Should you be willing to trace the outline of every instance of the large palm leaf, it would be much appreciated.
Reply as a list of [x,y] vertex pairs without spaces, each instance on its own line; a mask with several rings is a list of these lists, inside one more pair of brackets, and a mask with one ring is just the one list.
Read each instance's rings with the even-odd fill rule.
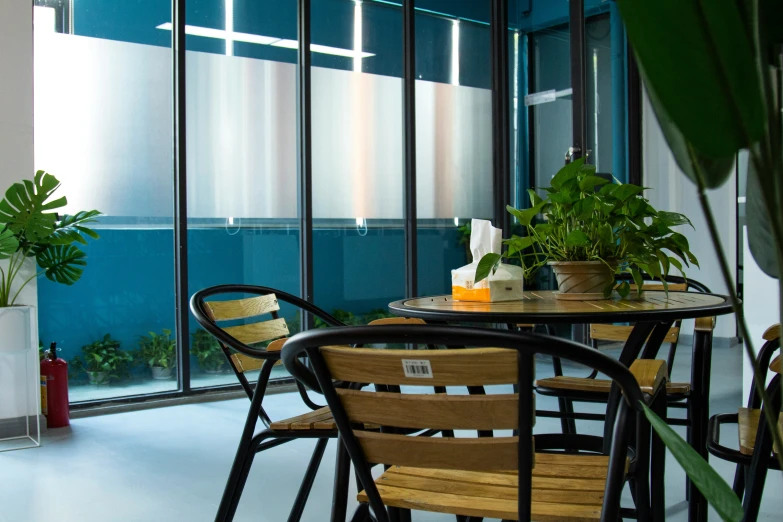
[[26,180],[12,185],[5,193],[5,198],[0,203],[0,224],[4,224],[19,238],[24,242],[36,243],[48,237],[54,231],[57,218],[56,212],[50,212],[66,205],[68,200],[64,197],[49,201],[50,198],[60,185],[59,181],[52,175],[40,170],[35,173],[34,181]]
[[99,234],[84,225],[89,223],[98,222],[95,218],[101,215],[100,211],[94,210],[90,211],[80,211],[73,215],[63,215],[59,221],[55,223],[55,228],[51,235],[47,238],[47,242],[54,245],[65,245],[77,242],[87,245],[87,240],[82,236],[85,235],[93,239],[99,239]]
[[68,285],[72,285],[79,280],[83,272],[83,267],[86,266],[86,254],[74,245],[51,245],[42,251],[35,257],[38,264],[44,271],[45,276],[52,281]]

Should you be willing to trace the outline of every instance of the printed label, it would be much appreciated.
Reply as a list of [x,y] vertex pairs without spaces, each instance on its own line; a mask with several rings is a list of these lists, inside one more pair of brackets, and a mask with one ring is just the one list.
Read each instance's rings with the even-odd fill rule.
[[433,374],[430,362],[429,360],[407,360],[403,359],[402,363],[404,371],[404,375],[409,378],[433,378]]
[[40,385],[41,391],[40,395],[41,401],[41,410],[43,415],[47,415],[48,413],[47,385],[47,376],[41,376],[40,381]]

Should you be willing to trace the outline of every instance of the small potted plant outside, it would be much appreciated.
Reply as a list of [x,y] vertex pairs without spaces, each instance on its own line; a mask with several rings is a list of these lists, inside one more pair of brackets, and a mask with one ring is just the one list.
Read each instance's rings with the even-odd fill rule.
[[148,336],[142,336],[139,345],[139,358],[151,368],[152,378],[156,380],[164,380],[172,378],[172,371],[176,364],[176,339],[171,338],[172,331],[168,329],[163,329],[161,335],[150,331]]
[[17,301],[23,289],[32,281],[42,275],[54,282],[71,286],[81,278],[86,261],[86,254],[76,245],[87,244],[87,238],[98,239],[98,234],[86,225],[96,222],[101,213],[95,210],[77,212],[73,215],[58,216],[56,210],[66,206],[68,200],[64,197],[54,199],[53,195],[61,184],[53,175],[38,170],[33,179],[13,184],[5,193],[5,197],[0,202],[0,260],[7,260],[0,268],[0,340],[0,350],[32,349],[32,346],[21,346],[33,338],[30,331],[33,324],[31,307],[20,305]]
[[192,334],[193,339],[191,352],[197,359],[200,368],[207,374],[216,374],[225,372],[227,368],[226,366],[227,360],[217,340],[204,330],[199,329]]
[[[551,265],[559,285],[558,298],[580,300],[609,298],[614,288],[623,299],[631,293],[628,281],[615,286],[615,273],[630,273],[641,295],[644,272],[659,280],[667,287],[665,278],[673,266],[684,276],[684,268],[699,262],[690,251],[687,238],[670,227],[692,224],[683,214],[655,210],[642,195],[644,188],[633,184],[612,183],[595,174],[595,166],[587,165],[580,159],[565,166],[553,178],[544,200],[533,189],[528,190],[533,205],[525,211],[507,207],[528,233],[523,237],[515,235],[503,242],[508,247],[504,254],[487,254],[481,259],[476,272],[476,282],[482,280],[494,271],[503,258],[512,259],[523,267],[527,281],[536,270],[547,264]],[[532,222],[538,214],[543,214],[543,222]]]
[[71,362],[73,368],[83,370],[87,375],[90,384],[97,385],[107,384],[123,376],[127,376],[129,372],[129,366],[133,360],[132,354],[122,349],[120,341],[111,338],[110,334],[106,334],[103,338],[81,348],[82,356],[76,356]]

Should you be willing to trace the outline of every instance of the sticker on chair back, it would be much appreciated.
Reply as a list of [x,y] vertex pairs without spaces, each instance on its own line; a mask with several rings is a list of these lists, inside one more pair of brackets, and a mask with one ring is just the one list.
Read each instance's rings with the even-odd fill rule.
[[429,360],[416,360],[402,359],[402,363],[405,377],[412,378],[433,378],[432,368]]

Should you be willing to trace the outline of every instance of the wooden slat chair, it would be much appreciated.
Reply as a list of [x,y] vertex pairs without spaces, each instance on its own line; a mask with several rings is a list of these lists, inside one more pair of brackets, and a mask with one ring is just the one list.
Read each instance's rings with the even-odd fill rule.
[[[555,377],[540,379],[536,382],[537,391],[541,394],[558,397],[560,413],[566,416],[596,420],[601,420],[602,414],[574,414],[572,402],[606,402],[611,388],[611,381],[606,379],[598,379],[595,371],[584,377],[563,375],[559,361],[554,361]],[[701,418],[698,411],[693,410],[698,406],[690,401],[691,382],[667,382],[667,398],[670,407],[687,409],[686,419],[671,418],[667,416],[667,421],[671,424],[686,426],[688,440],[692,440],[691,428],[695,419]],[[598,324],[589,324],[590,340],[594,348],[600,349],[600,342],[625,343],[633,330],[633,326]],[[681,325],[678,320],[667,333],[663,342],[670,344],[667,359],[667,368],[672,369],[678,345]],[[668,282],[668,290],[673,292],[686,291],[691,288],[704,292],[710,291],[703,285],[691,279],[686,282]],[[645,282],[644,289],[651,291],[661,291],[665,288],[661,283]],[[572,434],[576,432],[575,422],[562,422],[564,433]],[[701,320],[698,327],[712,329],[712,318]],[[637,286],[631,283],[631,291],[636,292]]]
[[[540,335],[458,327],[393,325],[389,326],[340,328],[306,332],[290,338],[281,353],[287,370],[310,389],[323,393],[333,412],[342,439],[364,489],[358,496],[360,504],[351,521],[410,522],[410,509],[455,514],[462,522],[488,517],[510,520],[567,521],[620,520],[620,492],[632,468],[645,478],[644,461],[649,462],[649,428],[637,430],[636,458],[630,462],[627,454],[633,425],[643,417],[633,414],[644,402],[661,411],[667,372],[664,361],[637,361],[631,370],[611,358],[579,344]],[[610,453],[591,455],[534,451],[533,426],[535,419],[533,386],[535,353],[558,356],[593,367],[615,379],[626,398],[620,401]],[[519,393],[509,386],[506,393],[495,395],[458,395],[376,392],[335,387],[333,382],[357,382],[406,387],[516,385]],[[400,430],[509,430],[512,434],[490,438],[468,437],[425,437],[400,434]],[[402,350],[344,347],[348,345],[392,344],[492,346],[454,350]],[[649,488],[645,479],[639,479],[635,491],[638,518],[646,520],[650,517]],[[377,480],[370,472],[373,464],[390,466]],[[367,422],[382,426],[381,432],[370,432],[360,427]],[[300,360],[309,357],[309,368]],[[662,503],[656,513],[663,517]]]
[[[780,349],[780,323],[767,328],[763,335],[764,344],[758,354],[761,381],[765,382],[767,378],[767,366],[775,374],[766,390],[772,404],[762,404],[761,397],[754,382],[751,386],[747,407],[739,409],[738,414],[719,414],[710,418],[708,429],[708,451],[717,457],[737,464],[733,489],[743,503],[745,514],[744,522],[755,522],[758,518],[765,481],[768,469],[781,470],[776,454],[780,454],[781,449],[773,445],[770,429],[764,418],[762,409],[769,409],[778,419],[778,431],[783,435],[783,415],[781,411],[780,383],[781,377],[781,356],[773,357]],[[722,426],[730,424],[734,426],[730,431],[734,431],[738,446],[737,450],[720,444]]]
[[[297,297],[273,288],[247,285],[221,285],[197,291],[191,298],[190,309],[199,324],[217,340],[238,380],[251,401],[240,442],[216,517],[217,521],[232,521],[246,480],[256,453],[299,438],[317,438],[316,446],[288,519],[292,522],[300,520],[328,440],[337,436],[336,426],[328,408],[312,402],[302,384],[297,384],[302,401],[313,411],[288,419],[272,421],[264,410],[262,403],[273,366],[280,362],[280,351],[289,333],[285,319],[279,316],[280,301],[293,305],[312,314],[332,326],[345,326],[341,322],[319,308]],[[253,437],[259,419],[272,435]],[[255,370],[260,370],[255,386],[250,383],[246,374]],[[253,297],[225,300],[235,294],[247,294]],[[257,345],[269,342],[263,349]]]

